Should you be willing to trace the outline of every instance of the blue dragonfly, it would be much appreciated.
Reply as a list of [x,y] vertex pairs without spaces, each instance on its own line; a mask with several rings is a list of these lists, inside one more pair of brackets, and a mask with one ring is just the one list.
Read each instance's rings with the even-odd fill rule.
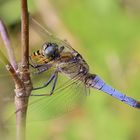
[[[45,28],[41,25],[34,19],[31,16],[30,19],[31,25],[41,32],[45,37],[45,42],[42,42],[42,47],[38,50],[34,52],[30,55],[30,66],[38,72],[35,72],[39,75],[43,73],[47,73],[51,68],[53,70],[52,71],[49,77],[47,82],[46,82],[42,85],[38,87],[33,88],[33,90],[37,90],[42,89],[46,87],[52,83],[52,85],[49,93],[47,94],[31,94],[31,96],[40,96],[46,105],[47,106],[51,102],[55,102],[55,98],[60,98],[60,102],[64,101],[64,105],[66,102],[67,98],[72,101],[76,99],[75,98],[81,101],[84,97],[84,95],[88,95],[89,93],[89,89],[91,88],[102,91],[103,92],[135,108],[140,108],[140,102],[122,93],[109,85],[96,74],[91,74],[89,70],[89,66],[87,63],[79,53],[73,48],[71,46],[68,42],[60,39],[52,34],[49,30]],[[68,82],[64,83],[61,87],[62,88],[56,88],[57,82],[58,84],[59,75],[63,75],[69,79]],[[67,92],[64,93],[64,98],[56,97],[59,96],[63,97],[63,94],[60,92],[64,92],[67,88]],[[69,90],[74,89],[70,94]],[[45,95],[47,98],[46,100],[44,97]],[[56,104],[56,106],[60,106],[57,103]],[[61,94],[56,94],[59,93]]]
[[[40,49],[34,52],[30,56],[30,64],[31,68],[35,70],[35,77],[39,77],[43,76],[44,78],[48,79],[47,82],[44,82],[43,85],[33,88],[33,92],[40,90],[45,89],[50,85],[51,85],[50,91],[46,90],[46,93],[42,94],[38,94],[32,93],[30,98],[36,96],[35,100],[31,100],[29,104],[28,114],[33,113],[35,114],[29,116],[29,120],[39,119],[43,117],[46,119],[46,114],[49,112],[49,117],[56,115],[61,114],[66,111],[73,109],[74,106],[86,98],[84,97],[89,94],[91,88],[101,91],[127,104],[132,107],[140,109],[140,102],[126,95],[107,84],[105,81],[96,74],[90,73],[89,65],[84,59],[81,54],[80,54],[66,41],[60,39],[55,36],[45,28],[38,23],[37,21],[30,17],[30,21],[32,25],[37,29],[41,31],[45,37],[46,40],[43,39],[42,46]],[[62,79],[60,82],[64,83],[57,87],[57,84],[59,84],[59,77],[63,76],[69,79],[64,82]],[[44,112],[46,110],[48,111],[45,115]],[[40,114],[39,118],[36,116]],[[45,76],[42,74],[48,74]],[[55,112],[50,112],[53,110]],[[39,108],[39,112],[37,112],[38,110]]]
[[[34,70],[35,72],[31,76],[33,83],[33,91],[29,99],[28,114],[27,120],[31,121],[32,120],[45,120],[49,118],[52,118],[56,116],[61,115],[74,109],[77,105],[81,105],[85,99],[86,95],[90,95],[90,89],[92,88],[103,92],[127,104],[132,107],[140,109],[140,102],[126,95],[115,89],[109,85],[101,78],[96,74],[90,73],[89,66],[87,62],[84,59],[81,54],[80,54],[73,48],[71,46],[67,41],[60,39],[52,34],[49,30],[45,28],[41,25],[34,19],[30,16],[30,22],[31,28],[33,28],[37,31],[41,33],[42,36],[39,35],[42,41],[40,45],[39,45],[39,49],[35,51],[29,56],[31,69],[30,70],[31,74]],[[45,79],[41,85],[42,81],[39,79]],[[37,81],[37,84],[34,82]],[[19,110],[15,111],[18,112]]]

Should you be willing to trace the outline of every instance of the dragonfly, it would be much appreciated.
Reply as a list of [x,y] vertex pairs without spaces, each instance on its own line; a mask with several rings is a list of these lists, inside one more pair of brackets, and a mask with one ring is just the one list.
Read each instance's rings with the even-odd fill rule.
[[[38,91],[44,89],[46,93],[34,94],[32,92],[31,97],[36,96],[39,98],[30,99],[28,111],[30,115],[33,111],[32,120],[37,116],[37,110],[40,110],[39,113],[42,119],[42,113],[44,114],[44,110],[48,110],[46,111],[49,112],[55,111],[49,116],[57,115],[62,113],[74,109],[75,105],[79,104],[84,100],[86,96],[90,94],[90,89],[92,88],[103,92],[127,104],[132,107],[140,109],[140,102],[122,93],[109,85],[102,79],[96,74],[90,73],[89,65],[84,59],[81,54],[80,54],[65,40],[60,39],[52,33],[46,28],[45,28],[38,22],[30,16],[30,22],[31,26],[37,30],[42,34],[44,38],[42,41],[42,47],[35,51],[29,56],[31,68],[35,70],[35,75],[39,77],[43,74],[48,74],[47,76],[43,75],[43,77],[47,79],[42,85],[33,88],[33,92]],[[65,82],[62,78],[60,82],[59,80],[61,76],[67,79]],[[46,90],[50,85],[50,91]],[[45,115],[44,119],[46,119],[46,115]],[[60,85],[57,87],[58,83]],[[64,82],[61,84],[59,83]]]
[[[72,96],[84,96],[88,94],[90,88],[96,89],[101,91],[127,104],[132,107],[140,109],[140,102],[122,93],[111,86],[109,85],[96,74],[94,74],[90,73],[88,64],[84,59],[67,41],[59,39],[59,38],[55,36],[45,28],[36,21],[35,19],[31,18],[32,25],[35,26],[45,34],[46,38],[46,42],[43,43],[41,48],[30,55],[30,66],[37,70],[37,74],[40,74],[46,72],[50,69],[54,69],[50,76],[47,82],[46,82],[41,86],[35,88],[32,90],[38,90],[47,87],[52,81],[53,83],[51,89],[49,93],[50,94],[41,94],[31,95],[34,96],[52,96],[55,92],[55,88],[57,84],[57,81],[59,77],[59,74],[63,75],[68,78],[70,79],[71,83],[66,86],[69,87],[74,84],[77,85],[73,88],[75,88],[79,87],[82,88],[81,92],[76,91]],[[85,93],[83,95],[83,90]],[[59,91],[63,91],[63,89]]]
[[[127,104],[132,107],[140,109],[140,102],[122,93],[111,86],[109,85],[96,74],[92,74],[89,70],[89,66],[82,56],[66,41],[62,40],[55,36],[40,24],[34,19],[30,17],[31,19],[32,25],[37,27],[40,30],[46,35],[46,42],[43,43],[41,48],[30,55],[30,62],[31,67],[37,70],[37,74],[40,74],[46,72],[50,69],[54,69],[50,76],[47,82],[45,82],[42,86],[36,87],[32,90],[38,90],[47,87],[52,81],[53,83],[50,92],[47,94],[34,94],[30,96],[52,96],[55,92],[55,88],[57,84],[57,81],[59,77],[59,74],[63,75],[68,78],[71,82],[70,86],[69,83],[67,86],[69,87],[72,85],[77,85],[73,88],[81,87],[79,88],[83,87],[80,93],[73,93],[73,96],[84,96],[88,94],[90,88],[96,89],[101,91]],[[85,92],[84,94],[81,92]],[[63,91],[63,87],[62,90],[60,91]],[[82,94],[84,95],[79,95]]]
[[[30,63],[30,72],[34,71],[33,78],[31,74],[31,76],[33,83],[33,90],[30,98],[29,99],[27,118],[27,121],[42,120],[52,119],[54,117],[59,116],[74,109],[78,105],[82,105],[85,99],[90,93],[91,88],[101,91],[113,97],[134,108],[140,109],[140,102],[126,95],[109,85],[101,78],[96,74],[90,73],[89,65],[78,51],[77,51],[65,40],[60,39],[43,26],[33,18],[30,15],[30,25],[32,29],[33,27],[41,39],[41,43],[38,49],[31,53],[29,57]],[[36,87],[34,84],[34,78],[37,78],[37,85]],[[46,79],[43,83],[38,78]],[[38,84],[42,83],[41,85]],[[14,112],[16,111],[11,111]]]

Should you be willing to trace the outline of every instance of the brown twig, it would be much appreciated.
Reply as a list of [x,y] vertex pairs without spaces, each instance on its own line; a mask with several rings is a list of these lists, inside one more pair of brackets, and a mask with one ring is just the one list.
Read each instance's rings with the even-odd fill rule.
[[[8,32],[7,32],[4,24],[1,20],[0,25],[0,30],[1,36],[5,45],[6,48],[9,56],[9,60],[8,60],[2,52],[1,53],[4,64],[6,64],[6,67],[7,69],[10,73],[15,84],[15,91],[16,95],[15,99],[17,103],[17,105],[19,104],[18,101],[20,101],[18,97],[21,96],[25,95],[26,93],[25,86],[23,82],[20,78],[20,74],[17,71],[17,67],[13,51],[11,47],[10,41],[9,39]],[[19,118],[20,121],[17,121],[17,140],[23,140],[25,139],[24,128],[23,130],[24,123],[23,123],[25,119],[23,120],[24,117]],[[20,108],[18,107],[16,106],[16,108]],[[23,100],[22,98],[21,100]],[[10,63],[9,61],[10,60]]]
[[29,24],[28,13],[27,0],[21,0],[21,38],[22,54],[22,65],[27,66],[28,68],[28,64],[29,48]]
[[7,69],[10,73],[15,83],[15,91],[16,95],[15,98],[15,102],[16,110],[19,110],[17,111],[16,112],[16,128],[17,126],[16,136],[17,140],[25,140],[26,128],[26,116],[28,101],[28,96],[30,95],[32,88],[31,79],[30,81],[29,64],[29,59],[28,61],[29,55],[29,32],[28,15],[27,0],[21,0],[21,45],[22,49],[21,58],[21,68],[17,67],[17,66],[14,55],[13,50],[12,50],[8,34],[3,22],[0,22],[0,27],[1,35],[8,53],[10,64],[7,58],[5,62],[8,63],[6,66]]
[[16,113],[17,132],[17,140],[25,140],[26,128],[26,116],[28,100],[28,96],[30,95],[32,88],[31,79],[30,81],[29,64],[29,31],[28,14],[27,0],[21,0],[21,45],[22,49],[21,60],[21,69],[19,71],[21,78],[24,84],[24,86],[23,90],[16,89],[15,91],[17,96],[15,96],[15,100],[16,110],[19,110]]
[[[20,78],[19,77],[18,73],[17,72],[17,66],[13,50],[11,47],[9,36],[5,26],[2,20],[0,20],[0,33],[6,48],[8,53],[9,59],[9,60],[8,60],[2,52],[0,54],[3,56],[1,56],[3,60],[6,65],[7,70],[9,71],[14,81],[16,89],[20,89],[24,87],[24,86]],[[10,60],[10,62],[9,61]]]

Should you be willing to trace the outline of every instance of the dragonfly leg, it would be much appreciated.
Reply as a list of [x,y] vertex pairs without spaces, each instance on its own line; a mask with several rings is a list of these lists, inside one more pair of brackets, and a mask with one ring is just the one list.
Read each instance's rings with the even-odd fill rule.
[[39,68],[45,66],[47,66],[47,64],[37,64],[37,65],[33,63],[31,64],[32,63],[28,64],[33,68]]
[[[35,65],[30,64],[30,66],[34,68],[35,69],[37,69],[36,73],[35,71],[34,74],[37,75],[46,71],[50,68],[49,67],[47,64]],[[41,67],[42,67],[42,68],[41,69]]]
[[38,87],[32,89],[35,90],[36,90],[44,88],[48,86],[54,78],[55,77],[55,73],[53,73],[50,77],[48,81],[45,83],[43,84],[45,85]]
[[48,70],[48,67],[43,67],[45,68],[40,69],[39,68],[37,72],[35,72],[33,73],[37,75],[44,72]]
[[51,95],[52,95],[56,85],[58,76],[58,71],[55,75],[54,80],[53,78],[53,83],[52,88],[50,94]]
[[58,74],[58,72],[54,72],[56,73],[53,73],[47,82],[42,86],[41,87],[33,88],[33,90],[36,90],[44,88],[48,86],[51,82],[53,79],[53,83],[52,88],[50,92],[50,94],[31,94],[31,96],[48,96],[52,95],[56,85]]

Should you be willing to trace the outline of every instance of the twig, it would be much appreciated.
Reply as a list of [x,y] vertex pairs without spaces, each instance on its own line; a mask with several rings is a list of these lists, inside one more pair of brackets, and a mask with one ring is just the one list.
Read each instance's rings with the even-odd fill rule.
[[14,54],[13,50],[11,46],[10,40],[8,34],[8,33],[4,24],[2,20],[0,20],[0,33],[4,43],[7,50],[8,56],[11,64],[14,69],[17,70],[17,66]]
[[[5,27],[4,23],[1,20],[0,25],[0,30],[1,36],[5,45],[6,48],[9,56],[9,60],[8,60],[2,52],[0,52],[0,54],[3,60],[2,60],[6,66],[7,70],[9,71],[15,84],[15,91],[16,95],[15,99],[18,105],[19,106],[15,108],[21,107],[21,103],[18,102],[20,98],[16,97],[18,96],[22,96],[26,94],[26,92],[25,87],[23,82],[20,78],[19,72],[18,74],[17,71],[17,67],[16,62],[14,56],[13,50],[12,50],[8,34]],[[23,126],[24,123],[23,122],[26,122],[22,119],[25,117],[21,117],[20,120],[21,121],[16,122],[18,123],[17,128],[17,140],[24,140],[25,138]],[[22,132],[24,133],[19,133]],[[10,60],[10,63],[9,61]],[[22,122],[22,125],[21,123]]]
[[[16,72],[17,70],[17,66],[16,61],[14,55],[13,49],[11,47],[9,36],[5,26],[2,20],[0,20],[0,33],[6,48],[8,53],[9,59],[9,60],[6,58],[4,54],[0,51],[0,54],[3,60],[3,61],[6,65],[7,70],[9,71],[15,83],[15,85],[16,89],[20,89],[24,87],[22,82],[20,78],[19,77],[18,73]],[[10,63],[9,61],[10,59]]]
[[28,13],[27,2],[27,0],[21,0],[21,45],[22,49],[21,60],[21,69],[19,70],[21,78],[22,82],[23,80],[24,86],[25,88],[21,91],[17,89],[14,91],[20,96],[15,96],[15,100],[16,110],[20,110],[16,112],[16,116],[17,130],[17,140],[25,140],[26,135],[26,116],[28,101],[28,97],[31,94],[32,86],[30,78],[29,67],[29,33]]
[[28,60],[29,54],[29,26],[28,11],[27,4],[27,0],[21,0],[21,38],[22,54],[22,65],[27,66],[28,69],[29,64],[28,66],[28,62],[29,58]]
[[16,89],[20,89],[20,90],[24,88],[24,86],[20,78],[19,77],[19,76],[14,69],[11,64],[7,64],[6,67],[7,69],[10,73],[15,83],[15,87]]
[[15,91],[16,95],[15,97],[16,115],[16,125],[17,129],[16,136],[17,140],[25,140],[26,128],[26,115],[28,102],[28,98],[31,93],[32,87],[31,78],[30,80],[29,65],[29,32],[28,15],[27,0],[21,0],[21,45],[22,49],[21,58],[21,66],[20,70],[18,66],[18,69],[17,66],[12,48],[11,47],[10,41],[8,35],[8,34],[4,25],[3,22],[0,22],[0,27],[1,35],[8,53],[10,62],[3,56],[3,60],[7,63],[6,67],[7,69],[10,73],[15,83]]

